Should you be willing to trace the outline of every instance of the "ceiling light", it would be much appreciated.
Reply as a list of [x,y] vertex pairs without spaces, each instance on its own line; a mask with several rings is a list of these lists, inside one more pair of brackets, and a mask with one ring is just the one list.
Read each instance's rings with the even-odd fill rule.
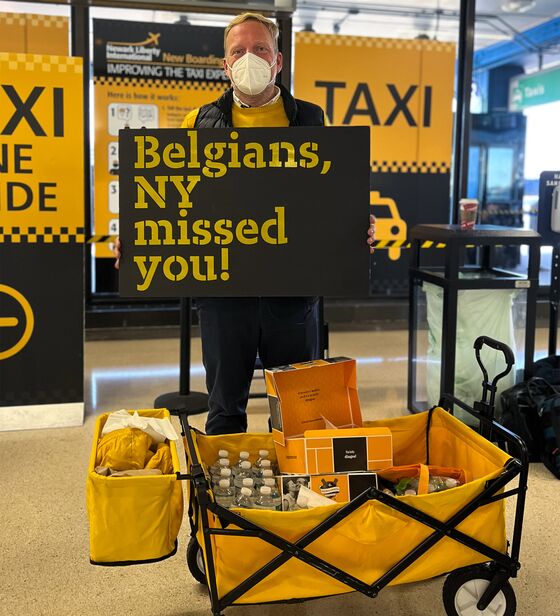
[[504,12],[521,13],[529,10],[533,8],[536,4],[536,0],[507,0],[503,2],[501,7]]

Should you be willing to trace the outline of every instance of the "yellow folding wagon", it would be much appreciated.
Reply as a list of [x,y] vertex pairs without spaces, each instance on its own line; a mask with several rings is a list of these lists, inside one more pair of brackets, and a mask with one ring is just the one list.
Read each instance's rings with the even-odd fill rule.
[[[224,508],[215,502],[204,468],[211,465],[222,448],[234,453],[264,449],[274,452],[272,435],[261,433],[207,436],[189,426],[187,415],[180,415],[189,472],[177,478],[188,479],[189,517],[192,535],[187,552],[188,567],[197,581],[207,584],[213,616],[219,616],[227,606],[309,599],[358,591],[373,598],[386,586],[414,582],[447,573],[443,591],[443,603],[448,616],[492,615],[509,616],[516,613],[516,599],[509,579],[517,576],[528,470],[527,450],[522,440],[492,420],[496,382],[511,370],[513,355],[509,347],[482,336],[475,343],[476,354],[484,374],[482,400],[471,407],[448,395],[434,409],[414,415],[371,422],[364,425],[389,427],[393,434],[395,466],[422,464],[465,469],[467,482],[455,488],[430,494],[393,497],[372,486],[350,502],[306,510],[280,512],[252,509]],[[504,352],[508,369],[490,382],[478,354],[484,342]],[[513,535],[508,551],[505,528],[505,498],[515,497],[515,517]],[[456,404],[480,421],[480,434],[462,423],[449,412]],[[505,442],[511,455],[494,445],[491,440]],[[517,479],[517,484],[506,490],[506,486]]]

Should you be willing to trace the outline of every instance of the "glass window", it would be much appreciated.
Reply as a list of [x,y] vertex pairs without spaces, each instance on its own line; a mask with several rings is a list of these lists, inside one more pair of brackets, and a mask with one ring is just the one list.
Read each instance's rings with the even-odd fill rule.
[[514,149],[505,147],[495,147],[492,146],[488,148],[487,197],[490,200],[507,200],[511,198],[512,194],[512,183],[514,159]]

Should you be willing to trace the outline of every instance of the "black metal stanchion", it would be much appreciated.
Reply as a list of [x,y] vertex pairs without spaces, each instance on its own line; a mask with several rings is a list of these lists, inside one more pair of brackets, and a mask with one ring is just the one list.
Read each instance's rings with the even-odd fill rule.
[[320,359],[325,359],[329,357],[329,326],[324,317],[324,299],[322,296],[319,298],[318,311],[319,343],[319,347]]
[[548,352],[549,356],[556,355],[557,343],[558,315],[558,311],[560,300],[560,244],[553,245],[550,285],[549,302],[550,313],[549,311],[549,339]]
[[460,13],[457,68],[457,101],[454,125],[455,138],[453,162],[451,218],[451,222],[459,223],[459,199],[467,194],[470,124],[470,104],[472,84],[472,73],[476,7],[476,0],[460,0]]
[[154,408],[166,408],[173,414],[182,414],[192,415],[208,411],[208,394],[199,392],[191,392],[190,387],[191,339],[191,311],[192,307],[190,298],[182,298],[180,304],[180,359],[179,392],[175,392],[163,394],[157,397],[154,403]]

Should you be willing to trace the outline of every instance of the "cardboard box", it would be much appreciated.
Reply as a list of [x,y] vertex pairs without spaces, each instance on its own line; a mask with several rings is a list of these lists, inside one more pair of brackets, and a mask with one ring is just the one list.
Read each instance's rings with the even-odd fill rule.
[[280,469],[283,473],[303,473],[307,474],[375,470],[392,466],[392,436],[387,428],[361,428],[362,420],[356,381],[356,361],[345,357],[338,357],[273,368],[265,371],[267,392],[270,408],[273,439]]
[[368,472],[361,472],[357,473],[350,473],[286,475],[278,477],[281,486],[283,510],[294,510],[300,485],[302,485],[338,503],[347,503],[370,487],[378,487],[377,474]]
[[379,427],[375,428],[364,428],[333,430],[322,430],[306,431],[304,437],[306,472],[311,474],[359,471],[373,471],[391,467],[393,463],[392,454],[393,449],[391,432],[388,428]]
[[333,428],[346,428],[361,427],[362,420],[356,382],[356,361],[345,357],[338,357],[325,360],[318,360],[265,370],[265,375],[267,394],[270,408],[273,439],[275,443],[284,446],[287,439],[303,437],[306,430]]
[[392,452],[393,447],[391,430],[380,426],[375,428],[331,429],[306,431],[303,438],[295,438],[287,439],[284,446],[274,443],[280,470],[285,473],[303,473],[307,474],[373,471],[384,469],[393,466]]

